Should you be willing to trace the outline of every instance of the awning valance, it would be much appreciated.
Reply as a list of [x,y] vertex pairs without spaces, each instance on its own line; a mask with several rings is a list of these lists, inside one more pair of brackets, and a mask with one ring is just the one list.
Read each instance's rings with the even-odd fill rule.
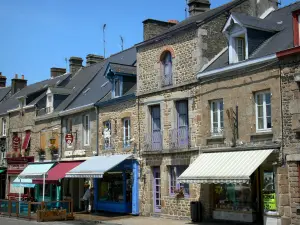
[[72,178],[102,178],[105,172],[110,170],[132,156],[131,154],[123,154],[125,155],[120,155],[100,156],[95,156],[90,158],[73,169],[67,173],[65,177]]
[[206,153],[201,154],[178,178],[179,182],[184,183],[248,183],[251,175],[266,159],[274,150],[256,150],[254,151],[236,151],[228,152]]
[[[60,179],[64,178],[67,172],[68,172],[82,163],[82,161],[72,161],[68,162],[61,162],[59,163],[48,171],[48,175],[46,179],[45,180],[46,183],[57,183],[59,179]],[[35,184],[43,184],[43,179],[34,179],[33,182]]]
[[47,177],[47,174],[48,172],[54,164],[55,163],[37,163],[33,164],[28,164],[28,166],[17,176],[21,179],[25,179],[26,178],[30,179],[39,178],[43,178],[43,176]]
[[36,185],[32,183],[32,179],[21,179],[17,178],[13,181],[12,185],[15,187],[21,187],[30,188],[34,188],[35,186]]

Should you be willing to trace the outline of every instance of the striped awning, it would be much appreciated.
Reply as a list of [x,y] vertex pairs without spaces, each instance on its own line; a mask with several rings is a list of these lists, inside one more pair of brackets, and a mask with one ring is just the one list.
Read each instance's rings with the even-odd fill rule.
[[253,151],[236,151],[228,152],[206,153],[201,154],[179,177],[178,179],[180,183],[248,183],[251,175],[267,158],[274,150],[255,150]]
[[43,178],[43,176],[47,177],[47,174],[48,172],[54,164],[55,163],[34,163],[32,164],[28,164],[27,167],[17,176],[21,179],[28,179]]
[[90,158],[73,169],[67,173],[65,177],[68,178],[102,178],[104,173],[110,170],[118,165],[123,162],[123,161],[132,157],[132,154],[125,154],[123,155],[117,155],[99,156],[95,156]]

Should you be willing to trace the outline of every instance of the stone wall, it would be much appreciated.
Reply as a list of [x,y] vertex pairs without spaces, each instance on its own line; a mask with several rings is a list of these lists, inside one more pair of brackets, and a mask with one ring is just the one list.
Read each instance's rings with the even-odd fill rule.
[[[80,157],[88,157],[93,156],[96,151],[96,147],[97,143],[96,136],[97,129],[96,122],[96,112],[94,108],[90,110],[89,110],[63,117],[63,142],[62,147],[63,151],[62,153],[62,157],[65,158],[65,151],[85,150],[85,155]],[[90,136],[89,145],[85,145],[84,143],[83,136],[83,116],[85,115],[89,115],[90,123]],[[67,145],[64,138],[67,132],[66,127],[67,118],[68,119],[72,119],[72,126],[73,144],[71,145]]]
[[[131,99],[133,100],[128,100],[120,103],[108,105],[99,108],[99,154],[104,154],[117,152],[120,153],[132,152],[133,150],[138,148],[138,131],[139,133],[138,125],[138,117],[137,113],[136,99]],[[133,141],[131,142],[129,147],[124,148],[123,143],[123,118],[130,118],[130,137]],[[105,149],[104,144],[104,139],[103,135],[104,127],[104,121],[111,121],[111,149]]]

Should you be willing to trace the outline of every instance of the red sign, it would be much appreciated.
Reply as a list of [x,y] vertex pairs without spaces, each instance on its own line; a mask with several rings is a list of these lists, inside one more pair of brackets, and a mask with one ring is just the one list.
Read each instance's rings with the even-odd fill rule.
[[70,134],[66,134],[65,139],[65,140],[68,145],[71,145],[73,142],[73,135],[69,133]]
[[14,136],[12,142],[12,146],[14,150],[14,151],[18,151],[20,146],[20,138],[18,136]]

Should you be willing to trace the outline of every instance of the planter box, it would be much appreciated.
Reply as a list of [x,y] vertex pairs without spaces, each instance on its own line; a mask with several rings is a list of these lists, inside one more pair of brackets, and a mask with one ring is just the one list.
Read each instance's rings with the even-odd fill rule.
[[67,215],[66,210],[38,210],[37,213],[37,220],[38,222],[51,221],[56,221],[67,220]]

